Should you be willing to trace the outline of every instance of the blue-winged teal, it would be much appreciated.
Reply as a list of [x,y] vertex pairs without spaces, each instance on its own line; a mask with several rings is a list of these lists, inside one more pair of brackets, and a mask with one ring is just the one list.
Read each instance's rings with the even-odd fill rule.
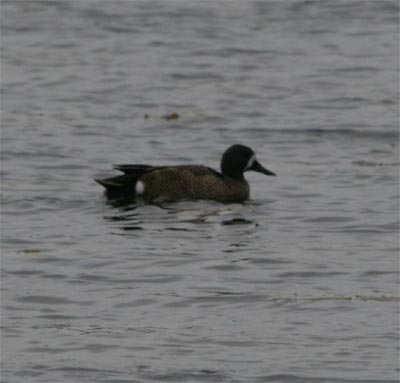
[[139,165],[115,165],[114,169],[122,171],[123,175],[96,181],[106,188],[108,196],[112,197],[121,196],[139,196],[148,202],[160,201],[195,200],[213,200],[223,202],[240,202],[249,198],[249,186],[243,175],[244,171],[255,171],[270,176],[276,176],[273,172],[266,169],[258,162],[252,149],[243,145],[233,145],[224,152],[221,161],[221,170],[222,174],[208,167],[200,165],[161,166]]

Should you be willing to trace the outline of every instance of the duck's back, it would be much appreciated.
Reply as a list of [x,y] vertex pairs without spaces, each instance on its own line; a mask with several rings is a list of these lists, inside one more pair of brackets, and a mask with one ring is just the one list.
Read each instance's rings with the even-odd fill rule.
[[214,200],[224,202],[239,202],[248,198],[249,194],[249,186],[245,180],[236,180],[226,177],[219,173],[207,167],[198,165],[185,165],[181,166],[173,166],[156,168],[144,174],[139,178],[138,182],[142,182],[143,186],[143,197],[150,201],[160,200],[203,199]]

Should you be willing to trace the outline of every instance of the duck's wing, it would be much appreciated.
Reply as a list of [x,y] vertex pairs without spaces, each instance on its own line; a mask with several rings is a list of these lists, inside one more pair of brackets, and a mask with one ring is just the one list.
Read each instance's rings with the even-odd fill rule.
[[117,170],[121,171],[126,174],[139,174],[139,175],[143,174],[148,171],[157,169],[159,167],[150,166],[152,165],[136,164],[121,164],[119,165],[113,165],[113,168]]
[[221,179],[223,179],[224,176],[219,172],[213,169],[214,168],[207,167],[207,170],[217,177]]

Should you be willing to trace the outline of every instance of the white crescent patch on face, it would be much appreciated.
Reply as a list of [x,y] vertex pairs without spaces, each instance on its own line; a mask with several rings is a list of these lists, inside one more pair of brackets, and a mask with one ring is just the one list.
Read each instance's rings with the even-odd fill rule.
[[144,193],[144,191],[145,187],[143,182],[142,181],[138,181],[135,186],[135,191],[136,195],[143,195]]
[[250,169],[253,165],[256,160],[256,158],[255,154],[253,154],[248,161],[248,162],[244,170],[245,170],[245,171]]

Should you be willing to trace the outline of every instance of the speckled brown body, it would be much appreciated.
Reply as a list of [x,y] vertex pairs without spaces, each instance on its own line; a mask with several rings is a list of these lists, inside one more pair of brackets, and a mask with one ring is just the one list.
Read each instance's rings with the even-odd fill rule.
[[142,175],[138,181],[143,183],[144,187],[143,198],[147,201],[151,202],[159,200],[166,201],[172,201],[186,199],[191,199],[196,200],[205,199],[223,202],[240,202],[249,198],[249,185],[245,179],[238,180],[221,175],[204,166],[196,165],[184,165],[156,169]]
[[223,153],[220,165],[221,173],[203,165],[154,166],[146,164],[128,164],[114,165],[114,169],[121,171],[123,175],[102,179],[96,179],[97,182],[106,188],[108,198],[124,198],[139,197],[150,203],[154,202],[188,200],[212,200],[220,202],[241,202],[249,198],[249,186],[243,175],[248,171],[253,171],[270,176],[275,176],[276,174],[265,168],[257,161],[254,151],[246,146],[237,144],[231,146]]

